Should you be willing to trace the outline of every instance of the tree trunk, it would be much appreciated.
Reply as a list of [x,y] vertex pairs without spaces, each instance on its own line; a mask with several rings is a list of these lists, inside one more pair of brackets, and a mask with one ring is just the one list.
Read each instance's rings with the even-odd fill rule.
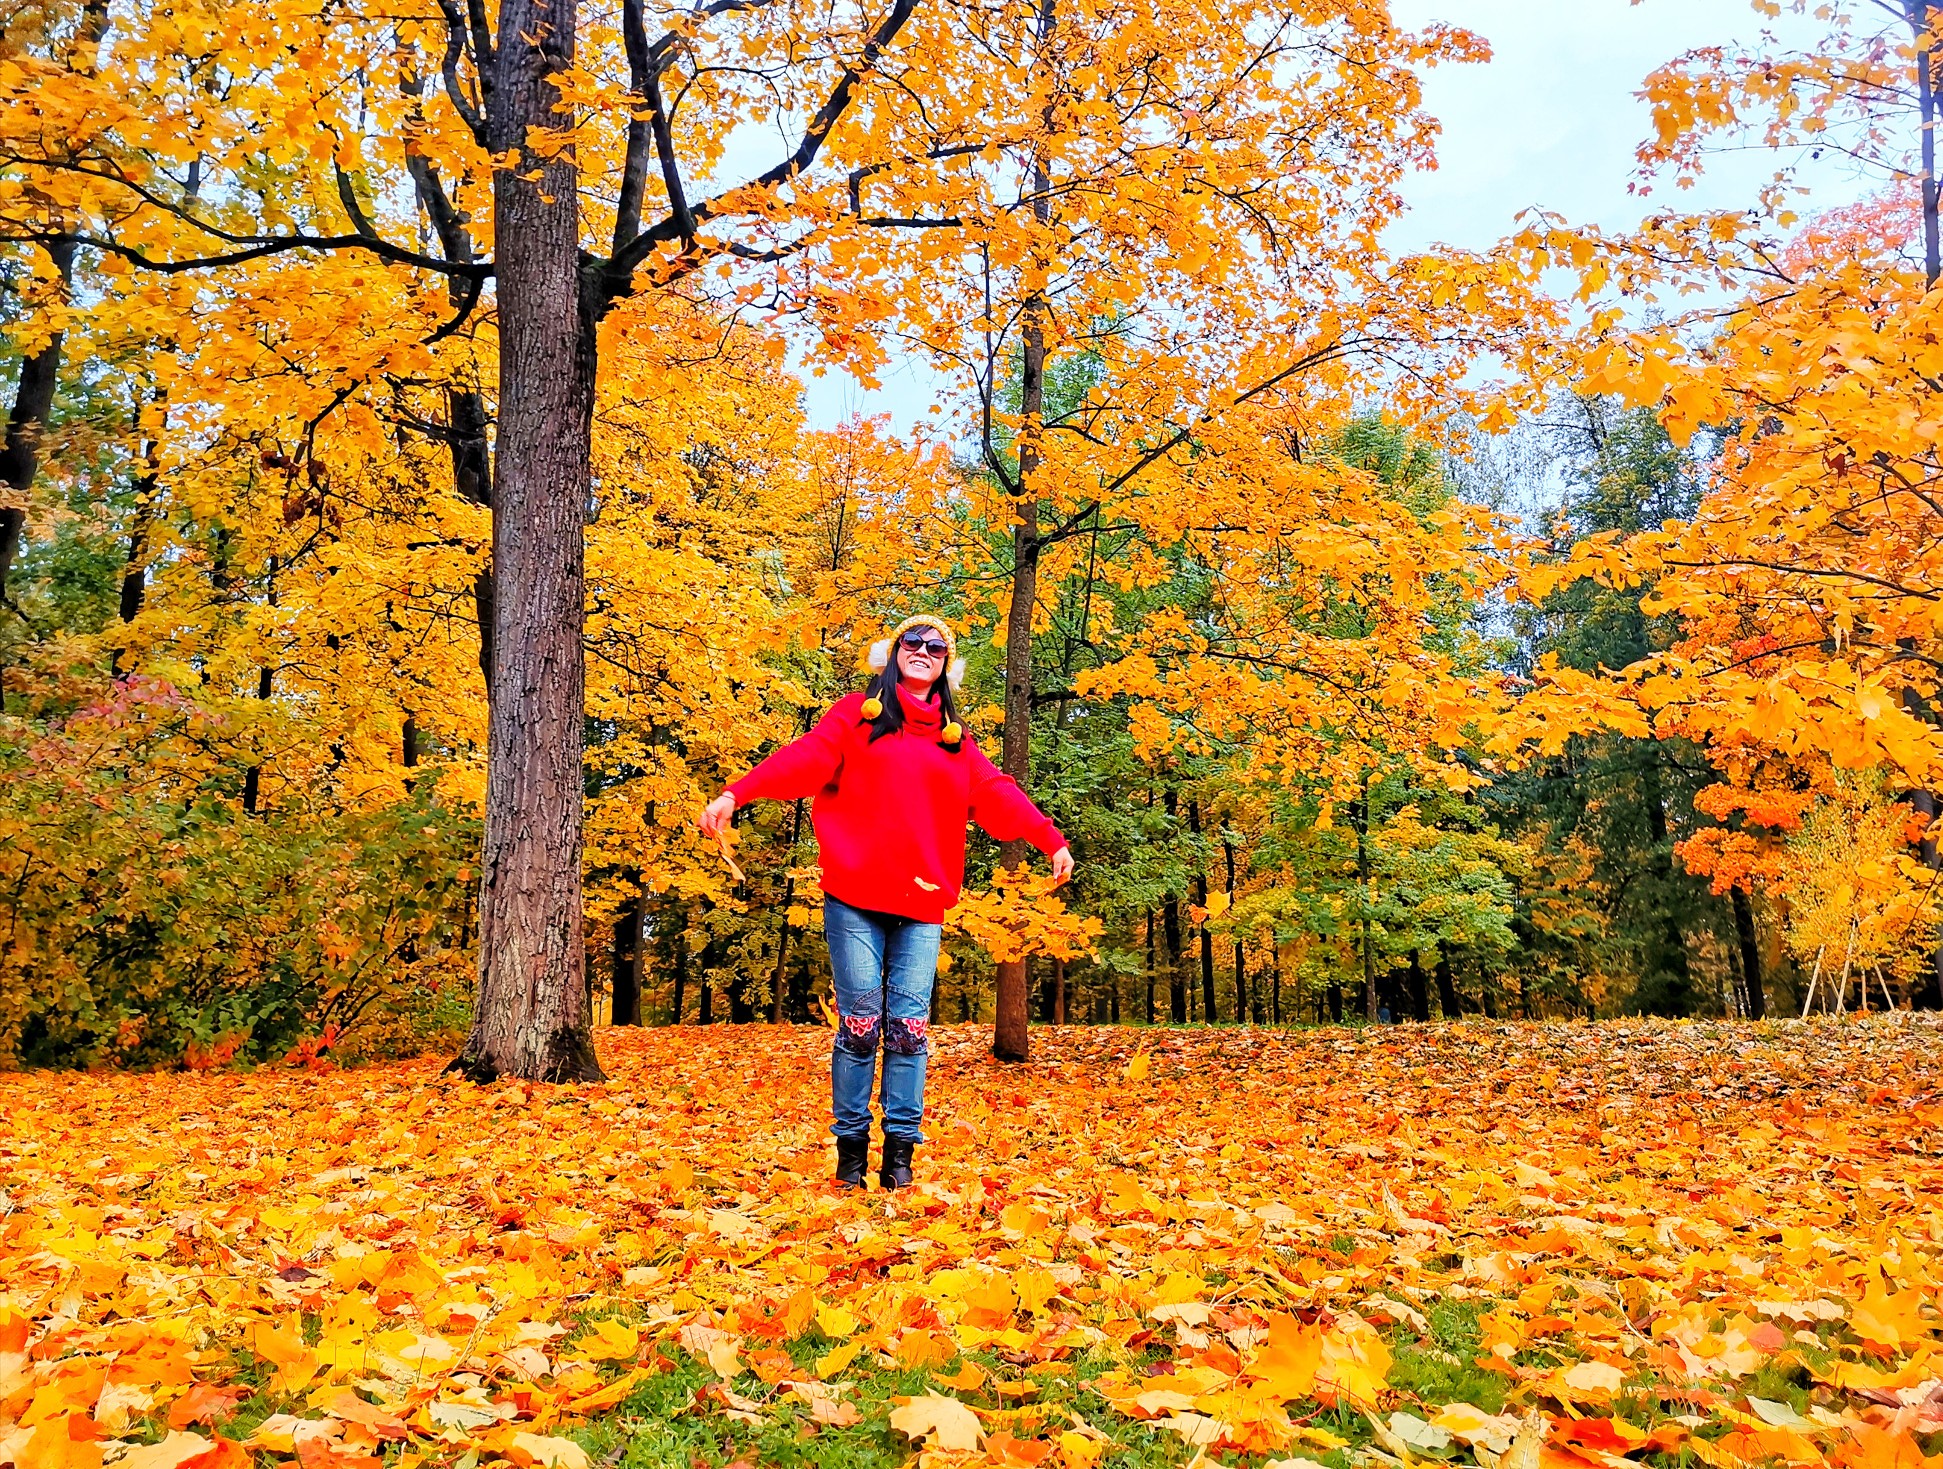
[[[1040,463],[1036,438],[1030,431],[1043,414],[1045,351],[1041,304],[1028,302],[1022,373],[1022,414],[1026,428],[1019,449],[1019,493],[1014,501],[1013,568],[1007,626],[1001,768],[1025,790],[1029,782],[1032,685],[1031,622],[1037,591],[1039,500],[1033,485]],[[1024,958],[997,964],[993,1053],[1001,1061],[1023,1061],[1029,1054],[1028,976]],[[1001,845],[1000,863],[1009,869],[1021,868],[1029,859],[1030,845],[1020,840]]]
[[[62,354],[64,332],[55,331],[41,348],[22,362],[0,457],[0,483],[8,493],[0,503],[0,598],[6,597],[8,578],[22,539],[29,495],[38,470],[39,452],[52,406]],[[71,240],[59,239],[46,246],[65,296],[72,276],[75,248]]]
[[[456,381],[447,386],[447,444],[451,460],[454,491],[463,499],[491,510],[492,477],[485,396],[475,388]],[[448,262],[470,264],[477,256],[467,217],[457,209],[432,163],[423,153],[412,152],[405,158],[417,198]],[[479,666],[489,702],[492,694],[492,632],[494,597],[491,563],[488,557],[475,574],[473,597],[479,636]],[[456,312],[467,309],[474,287],[455,276],[448,278],[448,304]],[[414,67],[405,68],[400,87],[413,100],[414,116],[422,122],[417,106],[425,83]]]
[[1188,1017],[1187,985],[1183,964],[1181,918],[1178,898],[1170,893],[1162,905],[1162,929],[1168,956],[1170,1016],[1171,1023],[1184,1024]]
[[500,335],[497,467],[493,494],[491,687],[478,990],[472,1032],[456,1068],[481,1081],[502,1075],[545,1081],[597,1080],[603,1075],[592,1046],[584,976],[581,898],[582,824],[584,533],[595,368],[593,316],[581,293],[577,168],[569,138],[574,118],[554,110],[561,94],[552,78],[572,66],[578,0],[501,0],[488,125],[495,152],[518,154],[533,131],[569,132],[553,157],[526,157],[494,171],[495,274]]
[[[1943,274],[1943,234],[1939,230],[1939,182],[1936,166],[1935,143],[1936,114],[1935,57],[1930,43],[1932,12],[1937,8],[1934,0],[1905,0],[1915,42],[1915,65],[1919,106],[1922,209],[1926,289],[1934,290]],[[1916,1007],[1943,1009],[1943,945],[1931,953],[1927,975],[1911,1000]],[[1922,843],[1923,860],[1933,871],[1943,867],[1943,860],[1933,827]],[[1934,792],[1918,792],[1912,802],[1914,809],[1934,820],[1943,805]],[[1751,1017],[1760,1018],[1765,1010],[1755,1011],[1758,968],[1747,970]],[[1905,704],[1920,703],[1910,691],[1905,691]],[[1737,905],[1737,929],[1741,922]]]
[[[1251,1018],[1246,978],[1244,941],[1238,926],[1233,933],[1233,969],[1235,993],[1235,1014],[1237,1023],[1245,1023]],[[1235,893],[1235,865],[1233,844],[1224,837],[1223,846],[1226,874],[1226,890],[1231,914]],[[1257,1013],[1253,1018],[1258,1021],[1262,1018]]]
[[1919,137],[1921,164],[1921,192],[1926,286],[1933,289],[1943,274],[1943,237],[1939,236],[1939,187],[1935,158],[1935,92],[1934,59],[1930,46],[1931,12],[1936,9],[1935,0],[1906,0],[1907,12],[1916,44],[1915,66],[1919,108]]
[[793,805],[790,851],[786,869],[782,904],[783,918],[779,934],[777,956],[772,978],[772,1023],[781,1024],[784,1019],[785,970],[791,933],[789,914],[794,895],[793,869],[796,849],[800,841],[804,802],[799,798]]
[[[153,399],[157,416],[155,435],[144,447],[144,472],[135,484],[135,507],[118,600],[118,619],[125,628],[139,616],[146,600],[146,573],[150,535],[155,519],[155,499],[159,484],[159,461],[166,422],[167,393],[158,388]],[[119,676],[126,645],[118,640],[110,653],[110,676]]]
[[1363,1006],[1366,1019],[1375,1020],[1377,1016],[1377,989],[1373,943],[1372,912],[1373,900],[1368,842],[1370,776],[1366,773],[1363,781],[1361,798],[1356,807],[1357,863],[1360,900],[1360,942],[1363,973]]
[[1061,1026],[1066,1025],[1068,1004],[1066,960],[1056,957],[1051,960],[1052,977],[1051,981],[1053,1001],[1052,1008],[1052,1023]]
[[1326,995],[1331,1022],[1340,1025],[1344,1019],[1344,995],[1340,982],[1332,979],[1327,988]]
[[[255,814],[259,806],[261,770],[260,764],[252,764],[245,773],[242,795],[243,810],[249,814]],[[273,672],[269,667],[260,668],[256,695],[258,702],[269,702],[273,691]],[[272,558],[271,566],[274,575],[276,559]],[[273,594],[271,600],[273,606],[275,599]]]
[[[611,1024],[618,1026],[640,1026],[640,998],[641,952],[644,936],[645,897],[638,891],[624,902],[616,918],[612,974]],[[638,886],[639,876],[634,873],[632,879]]]
[[680,911],[683,923],[673,934],[673,976],[670,1024],[677,1026],[682,1025],[687,976],[689,949],[687,938],[687,912],[683,907]]
[[[1024,789],[1028,789],[1032,692],[1031,625],[1037,590],[1041,498],[1037,481],[1043,459],[1040,438],[1044,425],[1046,303],[1038,280],[1024,302],[1021,371],[1021,402],[1014,509],[1012,583],[1007,614],[1002,769]],[[993,1054],[1002,1061],[1024,1061],[1029,1053],[1028,978],[1024,959],[997,965]],[[1032,214],[1041,231],[1050,223],[1052,206],[1048,165],[1042,148],[1034,159]],[[1055,23],[1054,0],[1041,0],[1038,43],[1042,49],[1050,42]],[[1001,846],[1001,864],[1016,869],[1028,860],[1029,844],[1011,841]],[[1049,95],[1044,122],[1049,131],[1054,119]],[[1036,271],[1043,280],[1043,264]]]
[[[1170,891],[1162,904],[1162,927],[1169,960],[1170,1020],[1176,1024],[1185,1024],[1188,1018],[1187,984],[1183,963],[1183,947],[1181,917],[1178,895]],[[1163,795],[1164,810],[1170,819],[1170,837],[1178,840],[1178,792],[1169,788]]]
[[1756,1020],[1764,1019],[1766,1012],[1763,970],[1755,921],[1749,895],[1738,886],[1730,890],[1747,1005],[1748,1018]]
[[[1205,1023],[1212,1025],[1218,1021],[1214,975],[1213,940],[1204,917],[1199,926],[1199,946],[1202,981],[1202,1012]],[[1209,891],[1205,866],[1205,850],[1198,854],[1203,865],[1196,878],[1196,901],[1205,910],[1209,895]],[[1203,831],[1198,801],[1189,801],[1190,829],[1197,839],[1197,848]]]
[[1151,907],[1146,912],[1146,923],[1145,1008],[1144,1015],[1145,1023],[1151,1026],[1156,1022],[1156,975],[1155,913]]
[[1440,1004],[1445,1019],[1459,1019],[1463,1013],[1462,1004],[1455,985],[1453,972],[1447,952],[1440,950],[1434,969]]
[[1409,997],[1413,1016],[1418,1023],[1426,1023],[1430,1020],[1428,987],[1419,949],[1412,949],[1407,973]]
[[[1647,751],[1645,802],[1649,821],[1649,831],[1664,882],[1670,895],[1679,878],[1670,840],[1670,831],[1665,810],[1659,745],[1655,741]],[[1664,914],[1665,963],[1674,980],[1679,999],[1679,1015],[1690,1013],[1694,998],[1693,980],[1685,933],[1669,903]]]

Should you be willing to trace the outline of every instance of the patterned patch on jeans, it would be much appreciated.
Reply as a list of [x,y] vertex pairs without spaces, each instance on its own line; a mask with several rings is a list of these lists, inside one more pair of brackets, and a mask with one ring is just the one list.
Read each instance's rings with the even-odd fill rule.
[[861,1056],[875,1056],[882,1024],[881,1015],[840,1015],[841,1023],[835,1036],[835,1045],[849,1053]]
[[902,1018],[892,1017],[888,1022],[884,1037],[884,1044],[887,1052],[902,1054],[921,1054],[925,1051],[928,1022],[927,1018]]

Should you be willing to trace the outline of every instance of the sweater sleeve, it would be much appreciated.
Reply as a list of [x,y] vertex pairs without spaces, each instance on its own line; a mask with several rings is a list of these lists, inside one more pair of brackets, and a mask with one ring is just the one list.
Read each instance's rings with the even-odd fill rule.
[[970,790],[970,814],[977,824],[998,841],[1025,839],[1049,857],[1067,845],[1065,838],[1011,777],[996,767],[977,745],[968,741],[965,752],[972,762]]
[[852,694],[837,702],[808,733],[780,748],[726,788],[739,808],[757,799],[793,800],[813,796],[834,780],[841,769],[845,736],[859,717],[860,696]]

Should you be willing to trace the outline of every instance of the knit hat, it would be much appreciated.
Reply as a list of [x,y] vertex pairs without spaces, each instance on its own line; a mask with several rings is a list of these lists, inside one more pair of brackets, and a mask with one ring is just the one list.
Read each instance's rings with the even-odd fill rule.
[[936,629],[947,645],[947,665],[945,676],[950,688],[955,691],[961,687],[966,667],[964,660],[956,656],[954,632],[945,620],[933,614],[923,614],[909,617],[892,629],[887,637],[872,644],[868,651],[867,661],[873,671],[882,673],[889,665],[894,645],[904,633],[914,628],[927,627]]

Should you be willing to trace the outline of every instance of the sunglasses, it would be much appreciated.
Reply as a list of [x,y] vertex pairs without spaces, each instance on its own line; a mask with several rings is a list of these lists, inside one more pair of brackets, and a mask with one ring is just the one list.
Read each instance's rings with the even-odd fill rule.
[[948,653],[948,644],[935,638],[929,640],[916,631],[903,633],[899,641],[903,648],[914,653],[921,652],[932,658],[941,659]]

